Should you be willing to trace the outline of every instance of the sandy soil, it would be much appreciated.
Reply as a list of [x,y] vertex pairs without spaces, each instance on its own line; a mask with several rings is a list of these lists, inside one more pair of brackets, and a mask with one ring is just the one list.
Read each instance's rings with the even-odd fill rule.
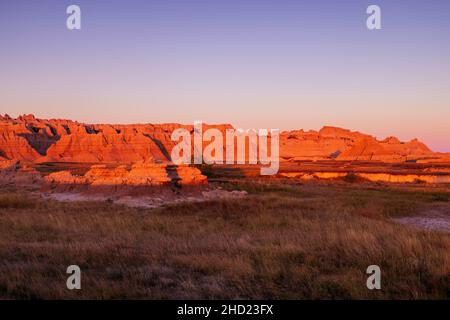
[[197,202],[227,198],[242,198],[247,195],[247,191],[228,191],[218,188],[216,189],[208,189],[200,193],[194,194],[189,193],[176,195],[170,195],[162,193],[159,195],[154,195],[150,196],[146,195],[135,196],[119,194],[115,195],[98,193],[96,194],[92,194],[85,192],[43,193],[43,198],[66,202],[83,201],[109,201],[121,205],[125,205],[131,207],[154,208],[183,202]]
[[445,232],[450,233],[450,214],[449,210],[446,206],[445,208],[438,208],[427,211],[420,215],[416,216],[403,217],[399,218],[394,218],[393,220],[399,223],[406,224],[418,228],[428,230],[432,230],[441,231]]

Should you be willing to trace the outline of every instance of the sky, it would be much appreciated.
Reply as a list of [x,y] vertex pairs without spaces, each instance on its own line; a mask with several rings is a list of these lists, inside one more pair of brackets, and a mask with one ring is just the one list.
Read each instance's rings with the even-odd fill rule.
[[[436,151],[450,151],[450,0],[313,0],[145,0],[52,0],[0,0],[0,114],[7,113],[12,116],[32,113],[41,118],[67,118],[89,123],[153,123],[174,122],[191,124],[196,120],[212,123],[230,123],[239,128],[319,129],[326,124],[371,134],[381,139],[393,135],[407,141],[417,137]],[[382,30],[368,30],[366,26],[366,9],[371,3],[381,7]],[[73,3],[81,7],[81,30],[67,30],[66,25],[66,8]]]

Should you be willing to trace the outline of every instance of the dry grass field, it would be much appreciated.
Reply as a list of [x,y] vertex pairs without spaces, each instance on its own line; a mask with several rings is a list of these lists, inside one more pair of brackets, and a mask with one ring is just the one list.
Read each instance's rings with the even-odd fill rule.
[[[36,299],[71,298],[118,299],[127,298],[166,299],[376,299],[448,299],[450,295],[450,233],[421,230],[392,222],[389,218],[407,215],[438,207],[448,214],[450,194],[446,189],[425,188],[420,186],[398,187],[359,183],[291,183],[275,180],[264,181],[216,183],[225,189],[246,189],[250,194],[244,199],[222,199],[199,203],[186,203],[151,209],[132,208],[104,202],[77,202],[67,203],[42,200],[35,195],[14,189],[1,189],[0,194],[0,299]],[[66,288],[66,267],[73,264],[80,265],[82,272],[82,289],[71,291]],[[382,289],[370,291],[366,286],[366,268],[373,264],[380,265],[382,272]]]

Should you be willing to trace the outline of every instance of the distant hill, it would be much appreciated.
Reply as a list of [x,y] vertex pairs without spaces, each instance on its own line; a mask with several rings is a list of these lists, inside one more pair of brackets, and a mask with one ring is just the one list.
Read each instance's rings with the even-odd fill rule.
[[[170,139],[173,129],[185,128],[193,132],[193,126],[173,123],[167,124],[135,124],[129,125],[85,124],[70,120],[52,119],[39,119],[31,115],[22,115],[15,119],[5,115],[0,115],[0,159],[13,159],[32,162],[106,162],[118,163],[154,160],[169,162],[171,151],[175,143]],[[370,135],[339,128],[327,126],[318,131],[308,131],[298,130],[282,132],[280,136],[280,157],[281,161],[304,160],[352,160],[398,162],[412,161],[425,162],[450,162],[450,154],[435,153],[424,144],[416,139],[403,143],[393,136],[381,141]],[[233,127],[227,123],[218,125],[204,125],[204,129],[215,127],[222,132]]]

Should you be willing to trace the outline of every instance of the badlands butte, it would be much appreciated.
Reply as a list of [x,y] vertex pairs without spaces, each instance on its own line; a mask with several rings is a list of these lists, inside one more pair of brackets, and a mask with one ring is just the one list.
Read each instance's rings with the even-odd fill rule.
[[[41,185],[49,190],[67,191],[77,187],[157,186],[166,185],[181,187],[185,185],[204,186],[208,184],[208,175],[211,179],[256,176],[260,172],[255,165],[176,166],[171,162],[170,153],[178,141],[171,141],[171,133],[178,128],[184,128],[193,133],[193,125],[171,124],[137,124],[129,125],[85,124],[70,120],[52,119],[39,119],[32,115],[24,115],[14,118],[0,114],[0,181],[2,185],[9,184],[22,185],[26,184]],[[393,136],[380,141],[370,135],[339,128],[327,126],[318,131],[307,131],[299,130],[280,132],[279,144],[280,168],[276,177],[302,180],[335,179],[397,183],[450,183],[450,154],[433,152],[423,143],[416,139],[403,143]],[[229,124],[213,125],[203,125],[204,129],[215,128],[222,132],[233,127]],[[204,147],[210,142],[202,142]],[[211,175],[212,169],[217,170]]]

